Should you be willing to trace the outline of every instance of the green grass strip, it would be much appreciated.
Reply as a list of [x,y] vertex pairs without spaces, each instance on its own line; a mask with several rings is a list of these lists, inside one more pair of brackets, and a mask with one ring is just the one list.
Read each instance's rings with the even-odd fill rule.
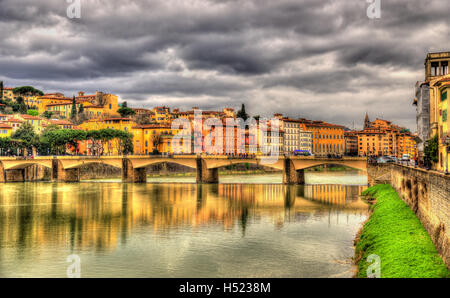
[[362,194],[366,197],[376,199],[376,203],[371,206],[373,212],[363,228],[357,244],[355,253],[358,260],[358,270],[357,277],[367,277],[367,267],[374,263],[367,262],[367,257],[372,254],[377,254],[381,259],[381,278],[450,278],[450,272],[437,252],[430,237],[421,223],[414,213],[405,202],[403,202],[396,192],[390,185],[382,184],[369,188]]

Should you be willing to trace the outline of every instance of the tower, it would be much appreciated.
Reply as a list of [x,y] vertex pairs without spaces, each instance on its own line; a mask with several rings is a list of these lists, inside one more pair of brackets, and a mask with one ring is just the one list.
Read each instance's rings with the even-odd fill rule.
[[370,127],[370,122],[369,117],[367,111],[366,113],[364,123],[364,129],[366,129]]

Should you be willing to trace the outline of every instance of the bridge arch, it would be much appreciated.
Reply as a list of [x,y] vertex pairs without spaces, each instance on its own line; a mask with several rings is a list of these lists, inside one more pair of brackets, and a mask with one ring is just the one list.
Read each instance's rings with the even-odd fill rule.
[[365,160],[308,160],[296,159],[292,159],[292,161],[296,170],[302,170],[310,168],[317,166],[326,165],[337,165],[344,166],[355,169],[360,170],[367,171],[367,164]]
[[147,159],[139,158],[129,158],[130,161],[135,169],[144,168],[148,167],[149,166],[164,163],[169,163],[176,164],[184,166],[191,168],[196,169],[197,165],[196,160],[195,158],[162,158],[145,158]]
[[249,164],[254,164],[279,170],[283,170],[283,160],[281,159],[276,160],[274,163],[265,163],[260,160],[262,159],[232,159],[234,158],[226,159],[209,159],[205,158],[206,165],[208,169],[216,169],[232,165],[244,164],[248,163]]
[[92,164],[103,164],[111,166],[118,168],[122,168],[122,158],[110,159],[97,158],[93,159],[83,159],[80,158],[76,159],[59,159],[57,160],[60,165],[65,169],[75,169]]
[[50,169],[52,168],[52,164],[51,160],[33,160],[35,159],[27,160],[23,160],[17,159],[19,160],[9,160],[5,161],[5,160],[1,161],[0,163],[2,163],[3,170],[13,170],[24,169],[30,166],[36,165],[40,165]]

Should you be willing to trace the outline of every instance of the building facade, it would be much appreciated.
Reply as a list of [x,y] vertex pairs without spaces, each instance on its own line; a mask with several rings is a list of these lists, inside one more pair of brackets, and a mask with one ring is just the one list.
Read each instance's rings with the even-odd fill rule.
[[416,107],[416,121],[417,127],[418,143],[417,145],[419,156],[423,156],[424,152],[424,145],[426,141],[430,139],[430,96],[429,83],[425,82],[417,82],[415,89],[415,98],[413,103]]
[[344,133],[345,143],[345,155],[348,156],[357,156],[358,154],[358,141],[359,141],[357,132],[351,131],[347,131]]
[[334,156],[339,155],[343,155],[345,151],[344,126],[328,123],[321,121],[313,121],[304,119],[300,119],[300,121],[304,126],[306,130],[311,132],[312,140],[312,152],[314,155],[323,156],[333,155]]
[[357,132],[358,138],[358,156],[391,156],[401,158],[404,154],[408,154],[412,158],[417,158],[417,148],[415,138],[415,136],[411,134],[409,130],[393,124],[389,121],[381,119],[376,119],[375,121],[371,122],[361,131]]

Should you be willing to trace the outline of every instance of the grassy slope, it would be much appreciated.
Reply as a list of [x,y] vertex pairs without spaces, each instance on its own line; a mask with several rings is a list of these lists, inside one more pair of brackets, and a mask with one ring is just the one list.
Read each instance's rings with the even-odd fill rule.
[[376,204],[372,206],[373,212],[369,220],[364,226],[356,247],[356,256],[362,256],[358,263],[358,272],[357,277],[366,277],[366,272],[367,268],[371,263],[366,262],[367,258],[371,253],[380,256],[381,262],[381,277],[413,278],[418,277],[424,278],[439,277],[450,277],[450,273],[437,252],[429,236],[419,220],[406,203],[401,200],[395,190],[389,185],[378,185],[366,190],[363,194],[376,199]]

